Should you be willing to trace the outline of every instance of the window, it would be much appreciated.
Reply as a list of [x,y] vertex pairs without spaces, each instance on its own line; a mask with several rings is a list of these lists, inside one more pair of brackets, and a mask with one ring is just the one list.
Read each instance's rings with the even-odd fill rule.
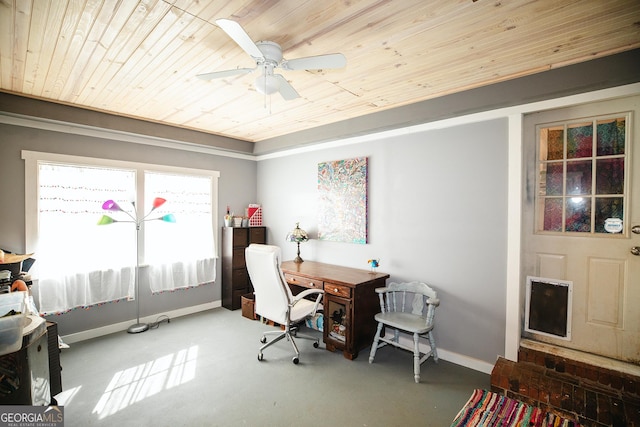
[[[26,225],[28,250],[35,253],[34,274],[38,280],[39,308],[42,314],[59,313],[78,308],[134,297],[134,290],[136,261],[140,263],[140,281],[154,293],[202,285],[215,280],[215,251],[214,236],[217,200],[217,172],[30,152],[24,151],[23,158],[26,162]],[[106,212],[102,210],[102,203],[110,198],[131,216],[141,218],[147,214],[147,221],[141,222],[139,232],[129,216],[122,212]],[[169,213],[173,213],[178,220],[172,224],[150,220]],[[98,219],[106,213],[117,221],[106,226],[97,226]],[[165,198],[167,202],[151,213],[151,206],[155,197]]]
[[538,154],[537,231],[544,232],[579,233],[583,235],[594,235],[605,233],[621,233],[624,221],[626,181],[625,174],[628,116],[619,117],[601,117],[552,125],[539,126],[538,131]]

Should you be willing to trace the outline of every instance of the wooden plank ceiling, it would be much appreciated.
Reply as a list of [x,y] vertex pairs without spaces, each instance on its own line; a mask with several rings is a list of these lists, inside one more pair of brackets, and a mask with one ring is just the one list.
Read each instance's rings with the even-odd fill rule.
[[[636,0],[445,0],[352,0],[348,1],[290,0],[275,1],[253,0],[0,0],[0,91],[148,120],[254,142],[372,113],[640,47],[640,3]],[[195,77],[199,73],[255,66],[254,61],[214,23],[221,17],[239,22],[253,40],[270,40],[280,44],[287,59],[339,52],[347,57],[347,67],[338,70],[280,71],[302,97],[286,102],[278,93],[265,99],[253,86],[259,72],[207,82]]]

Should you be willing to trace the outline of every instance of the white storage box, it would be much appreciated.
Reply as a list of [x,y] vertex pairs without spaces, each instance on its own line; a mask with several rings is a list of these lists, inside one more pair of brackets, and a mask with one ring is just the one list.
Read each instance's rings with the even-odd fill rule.
[[27,292],[11,292],[13,293],[0,294],[0,356],[17,351],[22,347],[23,329],[27,322]]

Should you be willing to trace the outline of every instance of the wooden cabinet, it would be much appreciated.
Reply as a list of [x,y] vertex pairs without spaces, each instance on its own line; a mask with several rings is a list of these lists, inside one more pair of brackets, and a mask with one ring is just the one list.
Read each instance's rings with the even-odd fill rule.
[[374,318],[375,314],[380,312],[379,300],[374,288],[385,287],[388,274],[371,272],[363,270],[340,266],[307,261],[298,264],[291,261],[282,262],[282,270],[294,294],[301,289],[306,288],[324,289],[325,293],[323,300],[324,311],[323,340],[328,351],[342,350],[345,357],[349,359],[354,359],[360,350],[371,345],[376,331],[377,323]]
[[222,303],[223,307],[233,310],[241,308],[241,296],[245,294],[253,292],[246,266],[245,259],[245,248],[252,243],[266,244],[266,227],[224,227],[222,230]]

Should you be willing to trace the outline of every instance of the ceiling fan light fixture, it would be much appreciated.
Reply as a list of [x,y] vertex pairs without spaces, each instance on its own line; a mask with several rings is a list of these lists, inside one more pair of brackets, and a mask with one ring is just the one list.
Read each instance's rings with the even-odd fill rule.
[[261,94],[270,95],[279,91],[280,85],[279,80],[273,75],[264,74],[256,78],[255,83],[256,90]]
[[254,42],[238,22],[228,19],[218,19],[215,24],[221,29],[241,48],[255,61],[256,68],[240,68],[199,74],[198,77],[205,80],[230,77],[249,73],[256,69],[261,69],[263,74],[255,79],[255,88],[258,93],[265,95],[265,108],[267,97],[278,91],[284,100],[288,101],[301,97],[295,89],[283,75],[274,73],[275,69],[294,70],[320,70],[346,67],[346,59],[343,54],[337,53],[298,58],[287,60],[283,59],[282,48],[278,43],[266,40]]

